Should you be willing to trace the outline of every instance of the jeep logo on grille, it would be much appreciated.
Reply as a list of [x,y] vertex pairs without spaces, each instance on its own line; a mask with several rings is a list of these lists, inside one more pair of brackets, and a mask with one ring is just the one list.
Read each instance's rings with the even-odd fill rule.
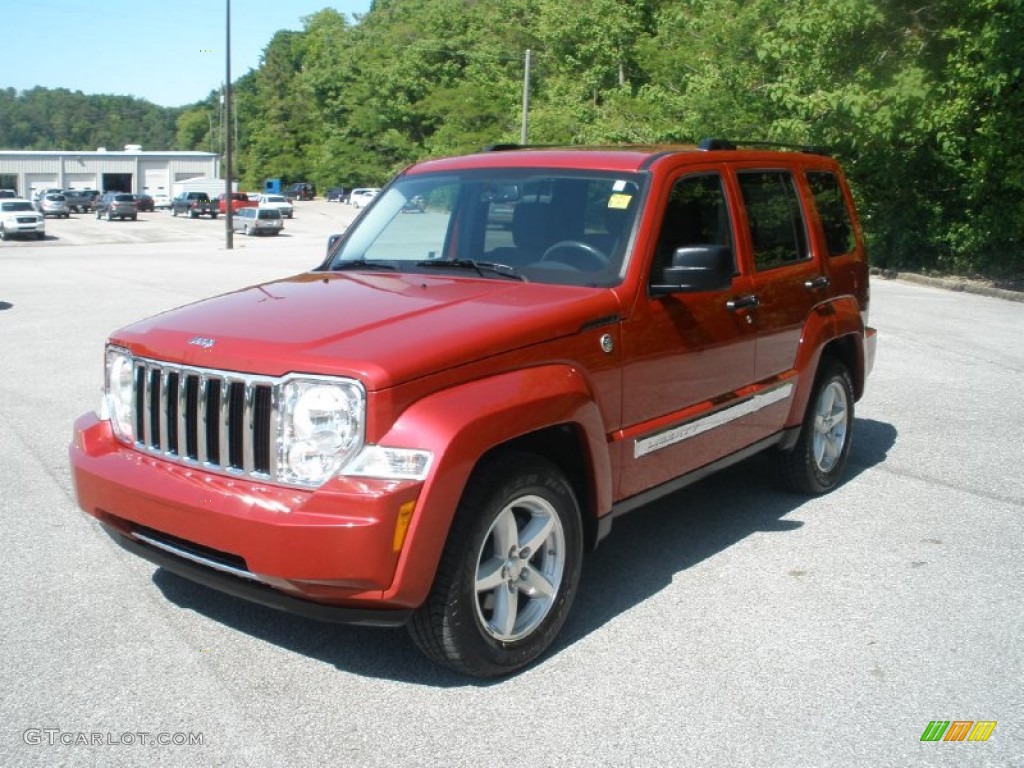
[[188,342],[189,345],[199,346],[205,349],[211,349],[215,344],[217,340],[210,338],[197,336],[192,338]]

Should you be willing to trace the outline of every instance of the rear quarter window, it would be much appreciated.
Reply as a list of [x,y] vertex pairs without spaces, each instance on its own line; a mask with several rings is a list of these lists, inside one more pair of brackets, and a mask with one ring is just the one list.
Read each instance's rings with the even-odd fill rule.
[[816,171],[807,173],[807,180],[812,192],[816,209],[823,228],[829,256],[839,256],[855,251],[856,245],[851,214],[838,177],[832,172]]

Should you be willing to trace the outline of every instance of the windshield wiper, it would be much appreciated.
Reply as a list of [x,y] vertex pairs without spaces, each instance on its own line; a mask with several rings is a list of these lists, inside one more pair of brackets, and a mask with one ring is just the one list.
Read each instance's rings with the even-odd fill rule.
[[421,261],[416,263],[416,267],[441,268],[449,268],[474,271],[481,276],[491,273],[510,279],[514,279],[527,282],[527,278],[514,267],[504,264],[468,259],[461,259],[449,260],[442,259]]
[[337,263],[331,267],[331,271],[340,271],[356,269],[376,269],[394,271],[398,270],[395,265],[379,261],[372,261],[364,259],[352,259],[342,261]]

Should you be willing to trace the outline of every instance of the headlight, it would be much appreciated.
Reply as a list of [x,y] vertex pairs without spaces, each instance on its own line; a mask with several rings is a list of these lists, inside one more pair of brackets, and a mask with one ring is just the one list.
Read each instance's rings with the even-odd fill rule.
[[365,396],[361,387],[357,382],[298,379],[287,380],[282,389],[282,428],[279,459],[279,476],[282,481],[306,485],[319,485],[337,473],[341,466],[361,449],[364,431]]
[[129,352],[116,347],[108,347],[106,351],[105,366],[105,385],[104,396],[107,414],[115,435],[123,441],[129,443],[135,442],[134,400],[134,361]]

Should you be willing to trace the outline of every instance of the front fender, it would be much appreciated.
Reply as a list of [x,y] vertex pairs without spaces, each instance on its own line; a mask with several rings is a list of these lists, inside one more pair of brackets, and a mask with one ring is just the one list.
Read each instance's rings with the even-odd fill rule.
[[434,462],[421,490],[391,587],[384,598],[409,607],[421,604],[429,592],[456,509],[472,471],[485,453],[514,439],[556,425],[573,425],[585,442],[594,510],[607,510],[611,508],[612,476],[605,427],[588,381],[578,369],[568,365],[547,365],[511,372],[463,384],[422,399],[404,411],[380,443],[387,446],[425,448],[433,452]]

